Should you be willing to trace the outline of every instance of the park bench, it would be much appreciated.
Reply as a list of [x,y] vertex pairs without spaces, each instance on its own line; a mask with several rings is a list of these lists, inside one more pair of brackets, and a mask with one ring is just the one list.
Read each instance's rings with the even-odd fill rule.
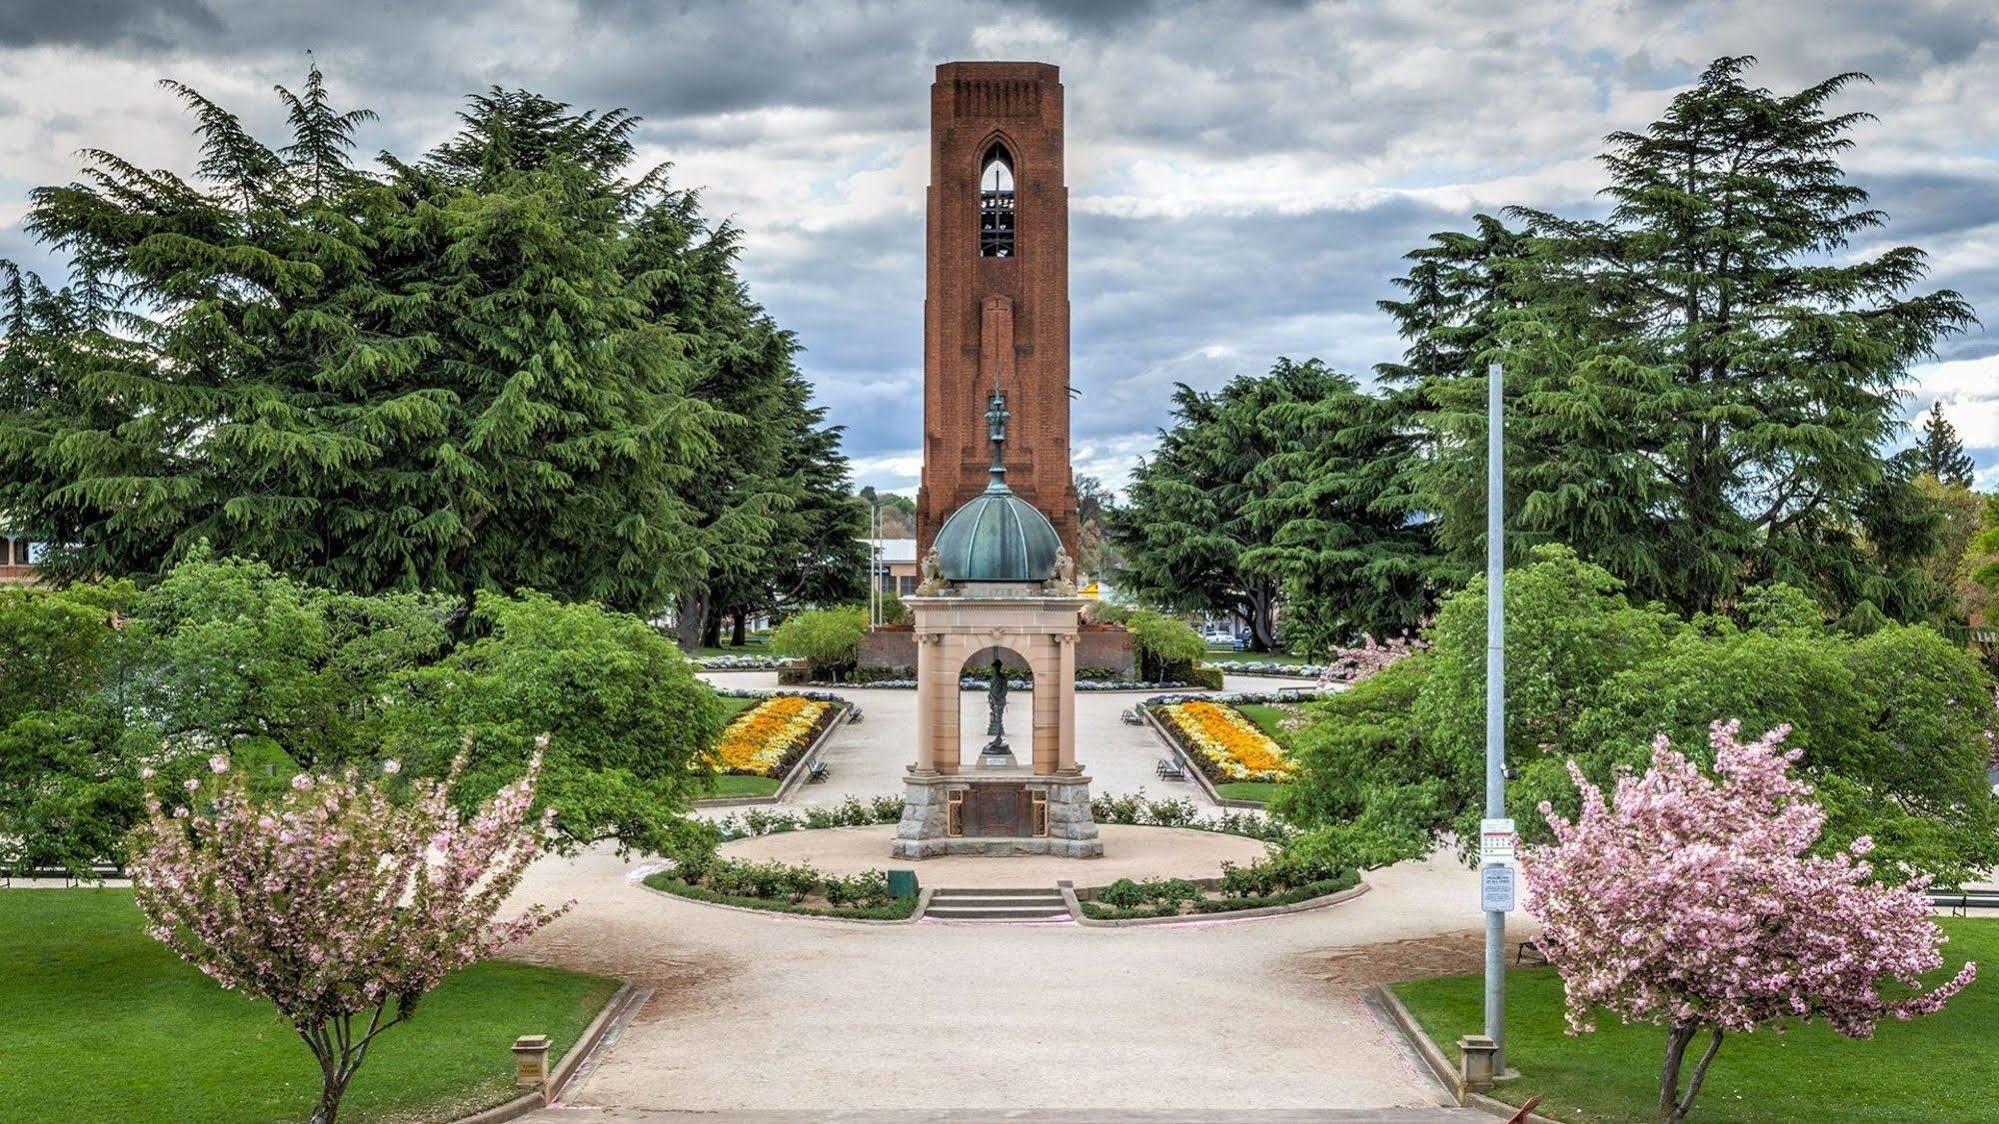
[[830,769],[824,760],[814,760],[808,768],[808,783],[819,783],[825,781],[830,776]]
[[1527,963],[1547,964],[1548,960],[1546,953],[1536,938],[1530,938],[1520,942],[1516,954],[1516,965]]
[[1169,780],[1182,781],[1187,780],[1183,765],[1171,758],[1160,758],[1156,764],[1156,773],[1160,778]]
[[1949,908],[1954,916],[1965,916],[1968,908],[1999,909],[1999,889],[1985,888],[1964,889],[1960,888],[1932,888],[1928,892],[1932,905],[1938,908]]

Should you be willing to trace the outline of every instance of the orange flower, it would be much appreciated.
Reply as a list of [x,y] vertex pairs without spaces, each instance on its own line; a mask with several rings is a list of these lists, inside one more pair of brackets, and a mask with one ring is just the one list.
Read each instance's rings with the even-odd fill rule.
[[724,772],[772,777],[794,750],[811,736],[820,718],[830,708],[828,703],[796,696],[777,696],[765,700],[739,715],[726,729],[714,752],[714,758]]
[[1233,780],[1288,781],[1294,767],[1284,749],[1234,708],[1204,700],[1192,700],[1162,707],[1162,712],[1202,755],[1218,767],[1223,774]]

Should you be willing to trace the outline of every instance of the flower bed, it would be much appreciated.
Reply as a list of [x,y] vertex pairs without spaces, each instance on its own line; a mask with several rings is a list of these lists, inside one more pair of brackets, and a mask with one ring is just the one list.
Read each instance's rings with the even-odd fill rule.
[[1284,782],[1290,779],[1294,766],[1285,749],[1232,706],[1205,699],[1190,699],[1159,705],[1156,709],[1164,725],[1188,752],[1188,756],[1215,782],[1245,781]]
[[718,772],[781,779],[838,712],[838,703],[797,695],[776,695],[765,699],[736,717],[727,727],[712,756]]

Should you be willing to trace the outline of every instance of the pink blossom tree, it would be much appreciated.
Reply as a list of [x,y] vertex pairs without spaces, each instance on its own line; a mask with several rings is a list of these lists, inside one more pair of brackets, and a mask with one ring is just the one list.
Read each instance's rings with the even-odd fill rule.
[[[1552,844],[1525,849],[1520,861],[1529,890],[1526,908],[1544,927],[1543,947],[1564,980],[1569,1033],[1588,1032],[1595,1008],[1669,1028],[1658,1101],[1660,1121],[1684,1121],[1725,1035],[1792,1020],[1822,1019],[1841,1036],[1866,1039],[1883,1018],[1905,1020],[1936,1011],[1975,977],[1975,964],[1968,963],[1948,982],[1923,993],[1919,977],[1943,965],[1940,947],[1947,939],[1932,920],[1923,877],[1897,888],[1872,881],[1867,838],[1832,856],[1810,855],[1825,817],[1809,786],[1789,773],[1801,750],[1781,750],[1788,726],[1743,744],[1736,723],[1714,724],[1715,776],[1709,776],[1660,738],[1644,776],[1620,775],[1611,801],[1570,762],[1584,805],[1573,824],[1540,807],[1555,835]],[[1687,1048],[1704,1030],[1710,1037],[1682,1090],[1680,1076]]]
[[134,830],[131,876],[150,934],[225,987],[271,1000],[312,1051],[322,1072],[322,1090],[310,1120],[333,1124],[343,1093],[378,1036],[413,1014],[419,999],[450,972],[496,953],[561,913],[535,905],[507,919],[497,915],[548,838],[548,818],[529,819],[542,756],[538,748],[525,775],[468,817],[449,800],[457,769],[443,781],[401,779],[395,761],[385,762],[381,778],[299,775],[281,800],[261,805],[250,797],[246,778],[223,757],[212,758],[210,782],[187,781],[190,792],[210,809],[168,808],[148,786],[146,819]]
[[1405,633],[1378,643],[1371,634],[1363,634],[1361,645],[1334,650],[1323,665],[1317,687],[1324,689],[1339,685],[1356,683],[1406,658],[1430,647],[1430,642]]

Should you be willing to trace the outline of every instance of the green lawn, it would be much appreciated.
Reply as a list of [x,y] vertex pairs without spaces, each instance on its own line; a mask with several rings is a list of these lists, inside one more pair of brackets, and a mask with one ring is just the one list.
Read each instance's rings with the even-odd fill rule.
[[[1968,1122],[1994,1119],[1991,1078],[1999,1062],[1999,981],[1986,972],[1940,1014],[1906,1023],[1886,1022],[1871,1041],[1841,1039],[1819,1024],[1726,1038],[1693,1109],[1692,1118],[1705,1124],[1815,1120]],[[1653,1119],[1665,1031],[1660,1026],[1619,1024],[1614,1015],[1597,1019],[1597,1032],[1571,1039],[1563,1034],[1560,978],[1550,968],[1514,969],[1507,978],[1508,1063],[1523,1075],[1497,1089],[1498,1097],[1516,1103],[1537,1092],[1548,1095],[1538,1111],[1566,1122]],[[1400,983],[1394,989],[1432,1038],[1456,1061],[1455,1040],[1482,1024],[1482,979],[1476,975]],[[1999,920],[1947,920],[1946,979],[1966,958],[1999,968]]]
[[[33,1108],[31,1117],[0,1108],[0,1118],[45,1120],[230,1121],[305,1120],[318,1095],[318,1068],[308,1049],[267,1003],[224,990],[145,935],[129,889],[38,889],[0,892],[0,1048],[8,1059],[4,1102]],[[343,1102],[341,1120],[448,1119],[513,1097],[511,1044],[522,1033],[549,1033],[554,1039],[551,1062],[570,1046],[618,987],[611,979],[508,962],[489,962],[458,972],[421,1001],[414,1018],[379,1037]]]
[[737,716],[764,701],[762,698],[751,697],[721,696],[719,700],[723,703],[725,721],[731,721]]
[[782,783],[781,779],[742,775],[724,774],[714,777],[714,788],[712,792],[702,792],[699,798],[737,798],[770,796],[775,794]]
[[1226,800],[1236,800],[1266,803],[1273,799],[1285,785],[1273,782],[1233,781],[1216,785],[1215,789],[1219,797]]
[[1247,703],[1235,707],[1239,712],[1280,745],[1289,748],[1294,731],[1283,728],[1282,723],[1294,719],[1294,711],[1276,705]]

